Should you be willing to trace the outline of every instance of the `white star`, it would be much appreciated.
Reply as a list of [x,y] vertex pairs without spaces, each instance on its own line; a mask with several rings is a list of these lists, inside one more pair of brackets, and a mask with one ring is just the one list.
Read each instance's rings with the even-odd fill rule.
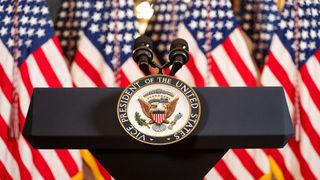
[[119,5],[120,7],[124,7],[127,3],[126,0],[119,0]]
[[218,16],[223,18],[224,16],[225,18],[225,11],[221,10],[218,11]]
[[47,23],[46,19],[42,18],[39,22],[41,26],[43,26],[47,24]]
[[131,46],[127,45],[125,45],[122,50],[123,50],[124,53],[127,54],[131,53],[132,49],[131,51]]
[[128,18],[130,18],[134,17],[134,12],[130,9],[131,10],[127,10],[126,14]]
[[314,39],[317,37],[316,31],[312,30],[310,32],[310,36],[313,40]]
[[91,32],[93,34],[99,31],[99,28],[97,24],[92,24],[89,29]]
[[152,40],[154,41],[158,40],[158,35],[155,33],[153,33],[151,37]]
[[285,35],[287,38],[289,40],[293,38],[293,32],[291,31],[287,31],[285,34]]
[[25,40],[25,44],[27,47],[31,47],[32,42],[29,38],[26,42]]
[[7,34],[7,29],[8,28],[2,27],[0,31],[1,36],[3,36]]
[[132,35],[128,33],[125,33],[124,39],[127,43],[128,42],[132,40]]
[[19,34],[22,36],[26,35],[26,28],[25,27],[21,27],[20,29],[19,27]]
[[204,37],[204,33],[202,31],[198,31],[197,36],[198,39],[203,39]]
[[316,46],[315,42],[310,42],[308,45],[308,46],[311,50],[316,48]]
[[224,23],[221,21],[219,21],[216,25],[216,26],[218,29],[222,29],[224,27]]
[[126,22],[126,27],[129,31],[130,30],[134,28],[134,26],[132,22],[128,22],[127,24]]
[[280,28],[282,29],[286,28],[286,22],[283,20],[281,20],[279,24]]
[[293,20],[290,20],[288,23],[289,28],[292,29],[294,27],[294,23]]
[[112,30],[110,31],[114,30],[115,26],[115,24],[112,20],[112,22],[110,22],[108,26],[109,30]]
[[32,11],[34,14],[38,14],[40,11],[39,6],[38,8],[37,6],[33,8]]
[[270,14],[268,17],[269,21],[273,22],[273,20],[274,22],[276,18],[274,14]]
[[200,21],[199,24],[200,29],[201,28],[205,28],[206,26],[206,22],[204,21]]
[[49,13],[49,12],[47,7],[42,7],[41,9],[41,13],[44,15]]
[[45,30],[43,29],[39,29],[36,33],[39,38],[43,37],[44,35],[45,37]]
[[123,11],[119,11],[118,13],[118,17],[119,19],[123,19],[125,17],[126,13]]
[[96,1],[95,7],[97,11],[98,9],[98,11],[103,8],[103,2],[99,1],[97,3]]
[[215,39],[218,41],[222,39],[222,33],[220,32],[216,32],[214,35]]
[[108,42],[113,42],[114,40],[114,35],[110,33],[107,35],[107,38]]
[[112,51],[112,46],[107,45],[105,48],[105,52],[106,54],[110,54]]
[[27,32],[28,36],[31,37],[34,33],[34,29],[30,28]]
[[299,56],[302,61],[306,59],[305,54],[306,53],[300,53],[300,56]]
[[268,23],[266,28],[268,32],[269,31],[272,31],[273,29],[273,25],[269,23]]
[[301,41],[300,45],[300,49],[303,50],[305,50],[307,47],[307,43],[305,41]]
[[106,40],[106,39],[104,35],[101,35],[98,40],[102,45]]
[[233,22],[231,21],[227,21],[227,22],[225,26],[229,29],[233,28]]
[[118,29],[121,30],[124,28],[124,23],[120,21],[118,23]]
[[82,15],[84,18],[88,18],[89,16],[89,12],[85,11],[84,12],[83,10]]
[[93,16],[92,17],[95,22],[99,21],[101,18],[101,14],[96,12],[95,12]]
[[161,43],[161,45],[160,43],[158,47],[159,51],[164,51],[166,49],[165,45]]
[[31,26],[33,26],[37,24],[37,18],[31,17],[30,22]]
[[7,7],[6,10],[8,14],[11,14],[12,13],[12,9],[13,9],[11,5]]
[[197,22],[193,20],[191,20],[190,24],[189,22],[189,27],[193,30],[198,26]]
[[4,6],[2,5],[0,5],[0,12],[3,12],[4,10]]
[[28,21],[28,17],[26,16],[22,16],[21,20],[20,20],[23,25],[25,25]]
[[7,45],[10,47],[14,46],[14,43],[12,39],[10,37],[7,42]]
[[84,4],[84,8],[87,9],[90,7],[90,4],[87,0]]
[[193,10],[192,16],[195,18],[199,17],[200,14],[199,11],[195,10],[194,12]]
[[3,21],[5,25],[9,24],[11,21],[10,17],[6,16],[2,21]]

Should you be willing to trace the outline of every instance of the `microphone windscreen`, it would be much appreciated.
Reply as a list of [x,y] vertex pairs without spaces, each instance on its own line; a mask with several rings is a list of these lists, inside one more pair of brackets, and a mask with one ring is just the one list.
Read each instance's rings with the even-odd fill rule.
[[141,46],[145,46],[149,48],[149,49],[153,49],[153,45],[151,44],[153,44],[151,38],[147,37],[149,36],[141,35],[143,36],[140,36],[134,40],[134,49],[135,49]]
[[170,47],[170,51],[176,48],[182,48],[187,51],[189,51],[189,49],[187,41],[183,40],[185,39],[178,38],[176,39],[172,42]]

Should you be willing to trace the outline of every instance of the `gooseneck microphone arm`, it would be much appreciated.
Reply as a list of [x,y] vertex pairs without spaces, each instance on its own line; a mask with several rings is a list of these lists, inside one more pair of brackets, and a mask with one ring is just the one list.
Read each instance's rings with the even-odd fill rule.
[[143,35],[139,37],[134,40],[134,46],[133,57],[134,61],[138,64],[140,69],[146,74],[144,75],[150,75],[149,67],[149,63],[152,61],[153,57],[153,53],[152,48],[153,50],[153,45],[151,39],[148,37]]
[[181,69],[182,66],[188,62],[189,58],[189,50],[188,43],[183,39],[178,38],[173,41],[170,47],[169,57],[170,63],[171,65],[172,63],[172,68],[169,75],[174,76],[179,69]]

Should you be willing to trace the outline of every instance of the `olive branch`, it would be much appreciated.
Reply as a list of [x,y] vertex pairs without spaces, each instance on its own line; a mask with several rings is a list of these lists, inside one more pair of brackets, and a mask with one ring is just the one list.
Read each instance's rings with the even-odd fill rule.
[[138,125],[143,126],[148,126],[146,127],[150,128],[148,122],[147,124],[146,119],[141,118],[141,116],[139,112],[135,112],[135,120],[137,121]]

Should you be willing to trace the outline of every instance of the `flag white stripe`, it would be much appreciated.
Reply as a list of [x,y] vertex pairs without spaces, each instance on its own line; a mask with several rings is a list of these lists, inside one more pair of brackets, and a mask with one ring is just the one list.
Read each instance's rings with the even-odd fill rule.
[[47,82],[43,76],[41,71],[40,70],[38,65],[33,55],[30,55],[25,62],[26,64],[27,62],[27,67],[29,75],[29,77],[33,87],[48,87]]
[[313,173],[316,177],[320,177],[320,173],[319,169],[320,165],[320,158],[319,156],[313,147],[310,141],[308,136],[306,134],[304,129],[302,127],[301,131],[300,144],[301,153],[303,157],[306,161],[308,163],[309,167]]
[[78,66],[76,62],[74,62],[71,69],[71,73],[73,78],[74,84],[78,87],[96,87],[95,83],[93,82],[81,68],[81,67]]
[[6,47],[0,39],[0,64],[2,67],[4,71],[8,78],[9,78],[10,82],[12,81],[12,76],[13,72],[12,74],[13,66],[13,58]]
[[17,163],[14,158],[10,152],[7,148],[6,143],[2,140],[4,139],[0,138],[0,158],[1,162],[3,162],[7,171],[14,180],[20,180],[20,174],[19,167]]
[[206,175],[204,179],[205,180],[223,180],[223,179],[219,174],[213,167]]
[[[113,71],[106,63],[103,56],[101,54],[95,47],[82,31],[81,30],[80,35],[79,45],[78,49],[87,61],[88,63],[92,65],[94,69],[98,72],[103,82],[108,86],[116,86],[115,83],[114,73]],[[72,73],[72,77],[75,78],[75,77]],[[84,69],[82,71],[86,73]]]
[[259,162],[255,164],[257,165],[259,169],[261,169],[264,174],[269,173],[270,169],[268,156],[267,156],[265,152],[264,152],[260,149],[246,149],[246,152],[253,158],[255,162]]
[[312,56],[311,56],[307,63],[305,65],[308,71],[311,78],[316,85],[316,86],[319,92],[320,90],[320,66],[319,62],[320,60],[318,61],[314,55]]
[[238,71],[228,55],[227,54],[226,50],[221,46],[217,46],[211,53],[211,54],[215,60],[215,62],[217,65],[219,69],[230,86],[246,86],[246,85]]
[[230,171],[231,171],[233,175],[239,179],[244,179],[249,180],[254,179],[251,175],[238,158],[236,154],[231,150],[229,150],[223,157],[223,159],[225,163],[228,167]]
[[191,53],[194,59],[194,62],[198,70],[204,79],[207,77],[207,60],[205,56],[200,50],[197,43],[190,32],[189,31],[185,26],[183,23],[180,23],[178,27],[179,30],[177,34],[177,37],[183,38],[188,42],[189,46],[190,53]]
[[[317,127],[320,127],[320,112],[319,110],[314,103],[305,84],[303,83],[301,83],[300,88],[300,101],[303,108],[307,114],[310,120],[310,122],[315,129],[317,129]],[[317,132],[318,136],[320,136],[320,132],[318,130]]]
[[75,162],[77,166],[80,171],[82,170],[82,159],[78,157],[80,157],[81,156],[79,150],[69,149],[68,151]]
[[57,155],[55,151],[51,150],[39,150],[39,151],[41,155],[45,160],[47,162],[48,162],[47,164],[53,173],[55,179],[70,179],[69,175],[62,163],[60,159]]
[[10,107],[11,105],[8,100],[4,94],[4,93],[0,87],[0,113],[3,118],[4,119],[6,124],[9,124],[10,112],[11,107]]
[[291,56],[287,50],[283,45],[278,36],[279,35],[274,35],[273,38],[271,46],[271,51],[277,61],[287,73],[285,74],[287,74],[289,78],[291,83],[294,85],[296,80],[296,66],[295,66],[291,57]]
[[195,82],[196,81],[193,76],[191,71],[185,66],[184,66],[176,73],[176,77],[185,82],[191,86],[195,86],[196,85]]
[[249,52],[248,49],[247,45],[241,33],[239,28],[237,28],[229,35],[229,39],[230,39],[232,43],[238,51],[239,55],[246,66],[253,75],[255,77],[257,77],[257,71],[253,61],[250,57],[251,57]]
[[144,75],[132,58],[130,56],[130,58],[126,60],[124,64],[123,64],[121,68],[124,73],[129,81],[132,82],[144,76]]
[[288,145],[287,144],[284,148],[280,149],[280,151],[284,159],[285,163],[286,166],[289,172],[294,178],[295,179],[303,179],[300,170],[300,165],[298,160],[292,151],[291,147]]
[[50,39],[45,43],[43,44],[41,48],[47,58],[48,62],[51,66],[63,87],[72,87],[72,83],[71,78],[69,75],[69,70],[67,69],[66,62],[64,58],[60,52],[57,47],[54,43],[52,39]]

